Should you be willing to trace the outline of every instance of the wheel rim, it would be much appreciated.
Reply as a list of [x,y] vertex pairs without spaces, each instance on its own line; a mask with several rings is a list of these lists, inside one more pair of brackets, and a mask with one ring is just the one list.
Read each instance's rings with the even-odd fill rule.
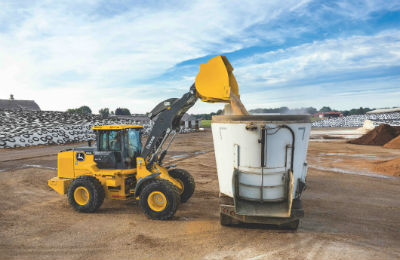
[[85,187],[79,186],[81,187],[77,187],[74,192],[74,198],[77,204],[82,205],[86,205],[89,201],[89,192]]
[[182,193],[183,195],[184,189],[184,183],[179,179],[174,179],[178,182],[179,182],[182,188],[183,189],[178,189],[179,191],[180,196]]
[[154,211],[160,212],[166,208],[167,202],[166,196],[161,192],[159,191],[154,191],[152,192],[151,192],[147,199],[149,207]]

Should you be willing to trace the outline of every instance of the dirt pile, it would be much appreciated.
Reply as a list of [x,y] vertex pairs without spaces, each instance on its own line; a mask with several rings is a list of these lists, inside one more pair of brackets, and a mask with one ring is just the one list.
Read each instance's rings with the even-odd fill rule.
[[367,145],[383,145],[387,143],[398,136],[400,133],[400,127],[393,127],[387,124],[382,124],[377,127],[360,137],[356,139],[349,141],[348,143],[354,144]]
[[394,159],[386,161],[376,162],[375,171],[378,172],[393,176],[400,176],[400,158],[395,158],[397,159]]
[[384,145],[385,148],[398,149],[400,149],[400,135],[390,141]]

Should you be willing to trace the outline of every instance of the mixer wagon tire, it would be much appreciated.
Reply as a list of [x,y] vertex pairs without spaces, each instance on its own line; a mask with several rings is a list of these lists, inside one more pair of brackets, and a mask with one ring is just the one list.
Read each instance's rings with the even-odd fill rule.
[[286,224],[283,225],[283,227],[284,229],[296,231],[297,230],[300,223],[300,220],[298,219],[296,220],[295,220]]
[[174,215],[177,209],[180,202],[180,198],[178,188],[170,182],[166,180],[160,179],[155,179],[148,182],[144,187],[140,194],[140,199],[139,204],[143,211],[149,218],[157,220],[166,220],[171,219]]
[[180,199],[182,203],[183,203],[187,202],[194,192],[195,188],[195,182],[193,177],[190,173],[185,170],[181,169],[173,169],[168,172],[170,176],[177,180],[183,187],[183,189],[180,193]]
[[220,224],[223,226],[231,226],[233,223],[232,218],[222,213],[220,213]]
[[102,204],[104,200],[105,196],[105,192],[100,182],[95,177],[89,176],[80,176],[72,181],[68,189],[68,200],[73,209],[79,212],[87,213],[91,213],[96,211]]

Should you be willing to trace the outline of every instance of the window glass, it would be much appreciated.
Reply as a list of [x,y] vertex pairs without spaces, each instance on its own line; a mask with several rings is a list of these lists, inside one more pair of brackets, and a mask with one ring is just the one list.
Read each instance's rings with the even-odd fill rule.
[[107,133],[105,132],[100,132],[100,136],[99,140],[100,144],[99,146],[101,151],[106,151],[107,149]]
[[135,129],[128,129],[127,133],[128,145],[128,149],[127,147],[129,157],[135,157],[141,154],[142,150],[142,147],[140,135],[140,131]]
[[120,136],[118,132],[119,131],[109,131],[109,150],[112,151],[121,151],[121,143]]

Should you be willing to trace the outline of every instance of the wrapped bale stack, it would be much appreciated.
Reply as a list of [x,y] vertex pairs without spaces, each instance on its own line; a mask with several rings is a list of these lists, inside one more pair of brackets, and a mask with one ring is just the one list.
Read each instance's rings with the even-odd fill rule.
[[312,123],[312,127],[318,128],[335,127],[362,127],[365,121],[368,120],[372,121],[375,126],[382,124],[388,124],[394,126],[400,126],[400,112],[394,113],[385,113],[375,114],[355,115],[333,118],[319,120]]
[[40,145],[63,144],[95,140],[95,135],[92,129],[93,125],[120,124],[143,124],[143,134],[148,134],[151,129],[151,122],[149,121],[146,123],[140,122],[133,117],[120,118],[116,117],[103,118],[98,115],[91,115],[50,111],[37,111],[15,110],[0,110],[0,148],[12,148]]

